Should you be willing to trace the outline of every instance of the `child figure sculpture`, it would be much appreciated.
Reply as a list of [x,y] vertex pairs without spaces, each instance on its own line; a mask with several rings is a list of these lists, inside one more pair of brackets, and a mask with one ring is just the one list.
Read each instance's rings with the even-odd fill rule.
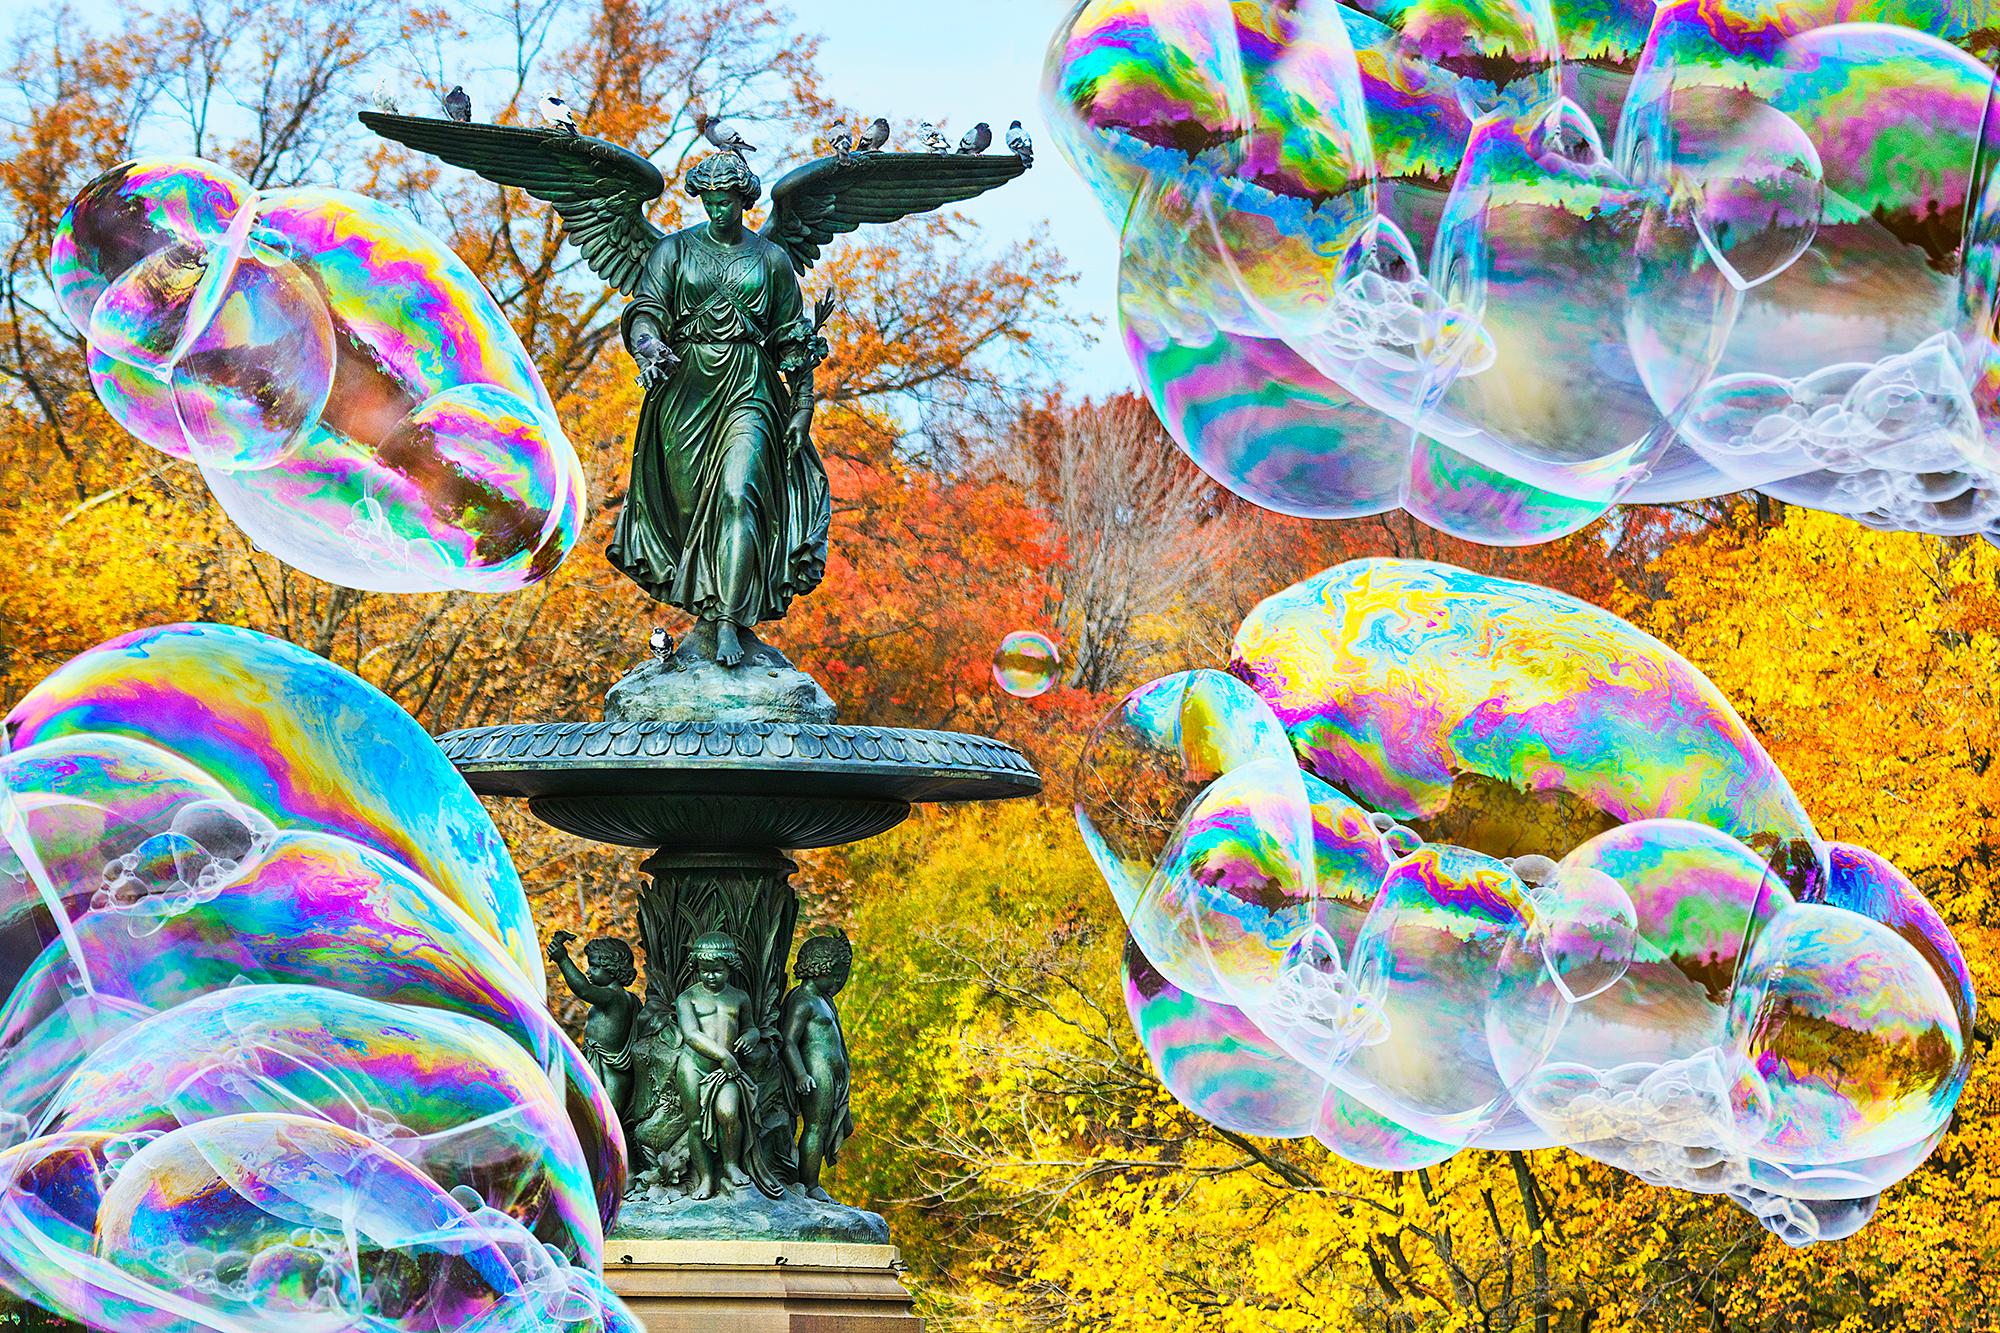
[[552,935],[546,954],[557,966],[572,993],[592,1005],[586,1020],[581,1051],[599,1078],[620,1118],[627,1116],[634,1083],[633,1040],[641,1001],[626,988],[638,978],[631,946],[615,938],[592,939],[584,949],[589,975],[579,972],[568,952],[568,944],[578,937],[560,929]]
[[785,998],[782,1021],[783,1053],[802,1119],[798,1151],[799,1179],[811,1198],[833,1202],[819,1182],[823,1165],[836,1162],[839,1147],[853,1131],[849,1095],[849,1060],[834,998],[850,977],[852,947],[843,932],[810,937],[801,944],[794,968],[798,983]]
[[731,973],[743,967],[741,950],[732,935],[714,931],[695,940],[688,953],[698,979],[677,996],[676,1011],[684,1048],[679,1061],[679,1092],[689,1121],[690,1195],[700,1200],[753,1185],[773,1198],[783,1195],[783,1186],[767,1162],[754,1124],[758,1090],[746,1066],[766,1037],[756,1023],[752,998],[732,982]]

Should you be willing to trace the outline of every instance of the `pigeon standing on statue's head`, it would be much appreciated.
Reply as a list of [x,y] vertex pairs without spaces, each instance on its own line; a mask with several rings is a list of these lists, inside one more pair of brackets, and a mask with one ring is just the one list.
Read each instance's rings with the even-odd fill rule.
[[931,153],[948,153],[951,147],[947,139],[941,134],[933,123],[925,121],[919,124],[919,133],[924,147]]
[[857,144],[858,150],[866,152],[880,152],[884,147],[890,138],[890,127],[886,118],[876,117],[863,132]]
[[1018,119],[1011,122],[1005,137],[1006,146],[1020,159],[1024,166],[1033,166],[1033,147],[1031,138]]
[[577,134],[578,130],[573,113],[560,96],[551,93],[544,96],[539,106],[540,113],[544,120],[569,134]]
[[989,124],[983,121],[974,125],[961,139],[957,147],[958,154],[972,155],[982,153],[992,144],[992,132]]
[[697,130],[708,143],[717,149],[733,153],[740,157],[757,152],[755,148],[749,144],[735,128],[708,116],[705,112],[697,111],[693,115]]
[[462,123],[469,123],[472,118],[472,101],[461,85],[454,85],[443,99],[443,107],[449,120]]

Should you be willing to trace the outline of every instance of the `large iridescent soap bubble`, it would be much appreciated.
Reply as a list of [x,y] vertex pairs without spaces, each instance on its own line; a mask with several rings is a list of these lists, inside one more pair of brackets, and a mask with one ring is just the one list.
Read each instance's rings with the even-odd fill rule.
[[197,464],[222,507],[255,544],[307,573],[347,586],[377,591],[510,591],[544,578],[566,557],[579,532],[586,499],[580,465],[525,349],[479,281],[448,247],[393,208],[356,194],[322,189],[257,190],[225,167],[197,159],[147,159],[121,164],[85,187],[64,214],[50,255],[58,302],[86,342],[92,383],[110,414],[145,443]]
[[148,740],[203,770],[231,797],[280,824],[338,834],[407,864],[506,947],[524,984],[540,995],[546,984],[527,899],[504,843],[484,808],[417,722],[378,689],[320,656],[275,637],[224,624],[176,624],[135,631],[78,655],[31,689],[6,716],[0,748],[14,750],[81,733]]
[[503,1333],[637,1333],[641,1326],[589,1267],[578,1267],[468,1185],[446,1189],[389,1145],[323,1118],[282,1112],[228,1114],[133,1136],[62,1130],[0,1153],[0,1284],[31,1292],[55,1314],[95,1327],[142,1333],[203,1329],[242,1333],[363,1329],[408,1333],[470,1328]]
[[632,1328],[595,1274],[626,1175],[622,1135],[603,1086],[547,1013],[531,918],[510,858],[480,806],[419,726],[373,687],[295,646],[231,626],[182,625],[132,634],[83,655],[33,689],[7,719],[0,759],[0,1285],[47,1310],[100,1327],[126,1329],[443,1328]]
[[1044,96],[1058,140],[1120,233],[1119,320],[1140,383],[1176,442],[1214,479],[1253,502],[1296,516],[1349,517],[1401,507],[1436,528],[1488,544],[1528,544],[1575,531],[1620,502],[1683,500],[1752,488],[1889,529],[2000,534],[2000,192],[1994,185],[1994,76],[1973,54],[1979,24],[1951,7],[1712,4],[1553,6],[1542,0],[1395,7],[1362,0],[1078,0],[1054,35]]
[[[1366,559],[1335,567],[1265,600],[1237,630],[1229,673],[1189,672],[1141,685],[1105,720],[1079,771],[1079,826],[1131,929],[1125,960],[1129,1013],[1162,1082],[1190,1109],[1233,1132],[1316,1139],[1362,1165],[1407,1170],[1469,1147],[1567,1146],[1659,1185],[1727,1195],[1793,1245],[1843,1237],[1866,1222],[1881,1191],[1917,1168],[1944,1133],[1969,1065],[1975,999],[1962,955],[1936,911],[1896,869],[1868,851],[1820,839],[1780,771],[1713,685],[1667,647],[1606,612],[1550,590],[1423,562]],[[1303,784],[1291,790],[1267,771],[1281,761]]]

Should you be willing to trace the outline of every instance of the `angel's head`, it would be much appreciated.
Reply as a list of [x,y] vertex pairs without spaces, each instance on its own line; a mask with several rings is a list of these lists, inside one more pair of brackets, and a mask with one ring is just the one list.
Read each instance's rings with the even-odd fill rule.
[[717,153],[704,158],[687,174],[684,187],[689,194],[700,199],[712,224],[730,230],[741,223],[743,212],[757,202],[761,194],[761,183],[741,157],[733,153]]

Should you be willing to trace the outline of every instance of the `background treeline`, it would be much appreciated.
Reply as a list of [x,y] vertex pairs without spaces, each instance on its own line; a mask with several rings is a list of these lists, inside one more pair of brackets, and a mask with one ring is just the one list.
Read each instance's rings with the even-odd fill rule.
[[[776,637],[842,702],[845,721],[990,730],[1030,752],[1050,779],[1047,799],[972,814],[930,811],[874,843],[805,859],[807,912],[850,928],[862,955],[847,1001],[861,1130],[833,1184],[890,1212],[934,1326],[977,1329],[1954,1330],[2000,1327],[1986,1302],[2000,1248],[2000,1143],[1990,1016],[1979,1020],[1976,1067],[1951,1134],[1854,1241],[1793,1253],[1724,1202],[1655,1190],[1564,1152],[1468,1153],[1429,1171],[1394,1176],[1344,1167],[1313,1146],[1223,1136],[1177,1111],[1145,1069],[1121,1008],[1118,919],[1069,822],[1070,773],[1089,727],[1121,690],[1161,671],[1220,663],[1241,613],[1292,579],[1354,554],[1421,555],[1547,583],[1623,613],[1679,648],[1715,679],[1778,758],[1826,836],[1867,844],[1901,864],[1952,921],[1984,996],[1994,996],[2000,557],[1982,544],[1872,534],[1848,522],[1758,501],[1627,511],[1569,540],[1518,552],[1466,547],[1395,516],[1334,525],[1285,520],[1232,500],[1179,459],[1141,403],[1065,400],[1050,369],[1077,337],[1061,259],[1039,244],[996,250],[961,218],[935,217],[849,239],[808,280],[841,288],[818,433],[837,499],[833,559],[823,592],[801,604]],[[617,308],[538,206],[357,135],[351,112],[384,74],[413,108],[477,68],[484,116],[520,120],[553,71],[593,132],[648,150],[670,171],[693,153],[693,102],[801,149],[836,111],[816,94],[815,45],[791,16],[754,0],[556,0],[424,10],[382,0],[195,1],[115,10],[36,10],[16,25],[0,93],[0,706],[78,650],[141,624],[199,618],[244,624],[298,641],[375,681],[434,731],[504,720],[586,718],[665,616],[604,563],[639,391],[615,339]],[[314,583],[250,549],[190,470],[127,439],[94,402],[77,341],[49,301],[45,255],[63,205],[98,170],[137,152],[201,152],[263,184],[334,183],[405,202],[481,274],[536,357],[592,480],[591,524],[575,556],[544,586],[508,597],[363,595]],[[586,847],[498,807],[545,929],[625,933],[637,858]],[[986,664],[1001,634],[1025,626],[1055,632],[1068,650],[1064,683],[1034,703],[997,694]]]

